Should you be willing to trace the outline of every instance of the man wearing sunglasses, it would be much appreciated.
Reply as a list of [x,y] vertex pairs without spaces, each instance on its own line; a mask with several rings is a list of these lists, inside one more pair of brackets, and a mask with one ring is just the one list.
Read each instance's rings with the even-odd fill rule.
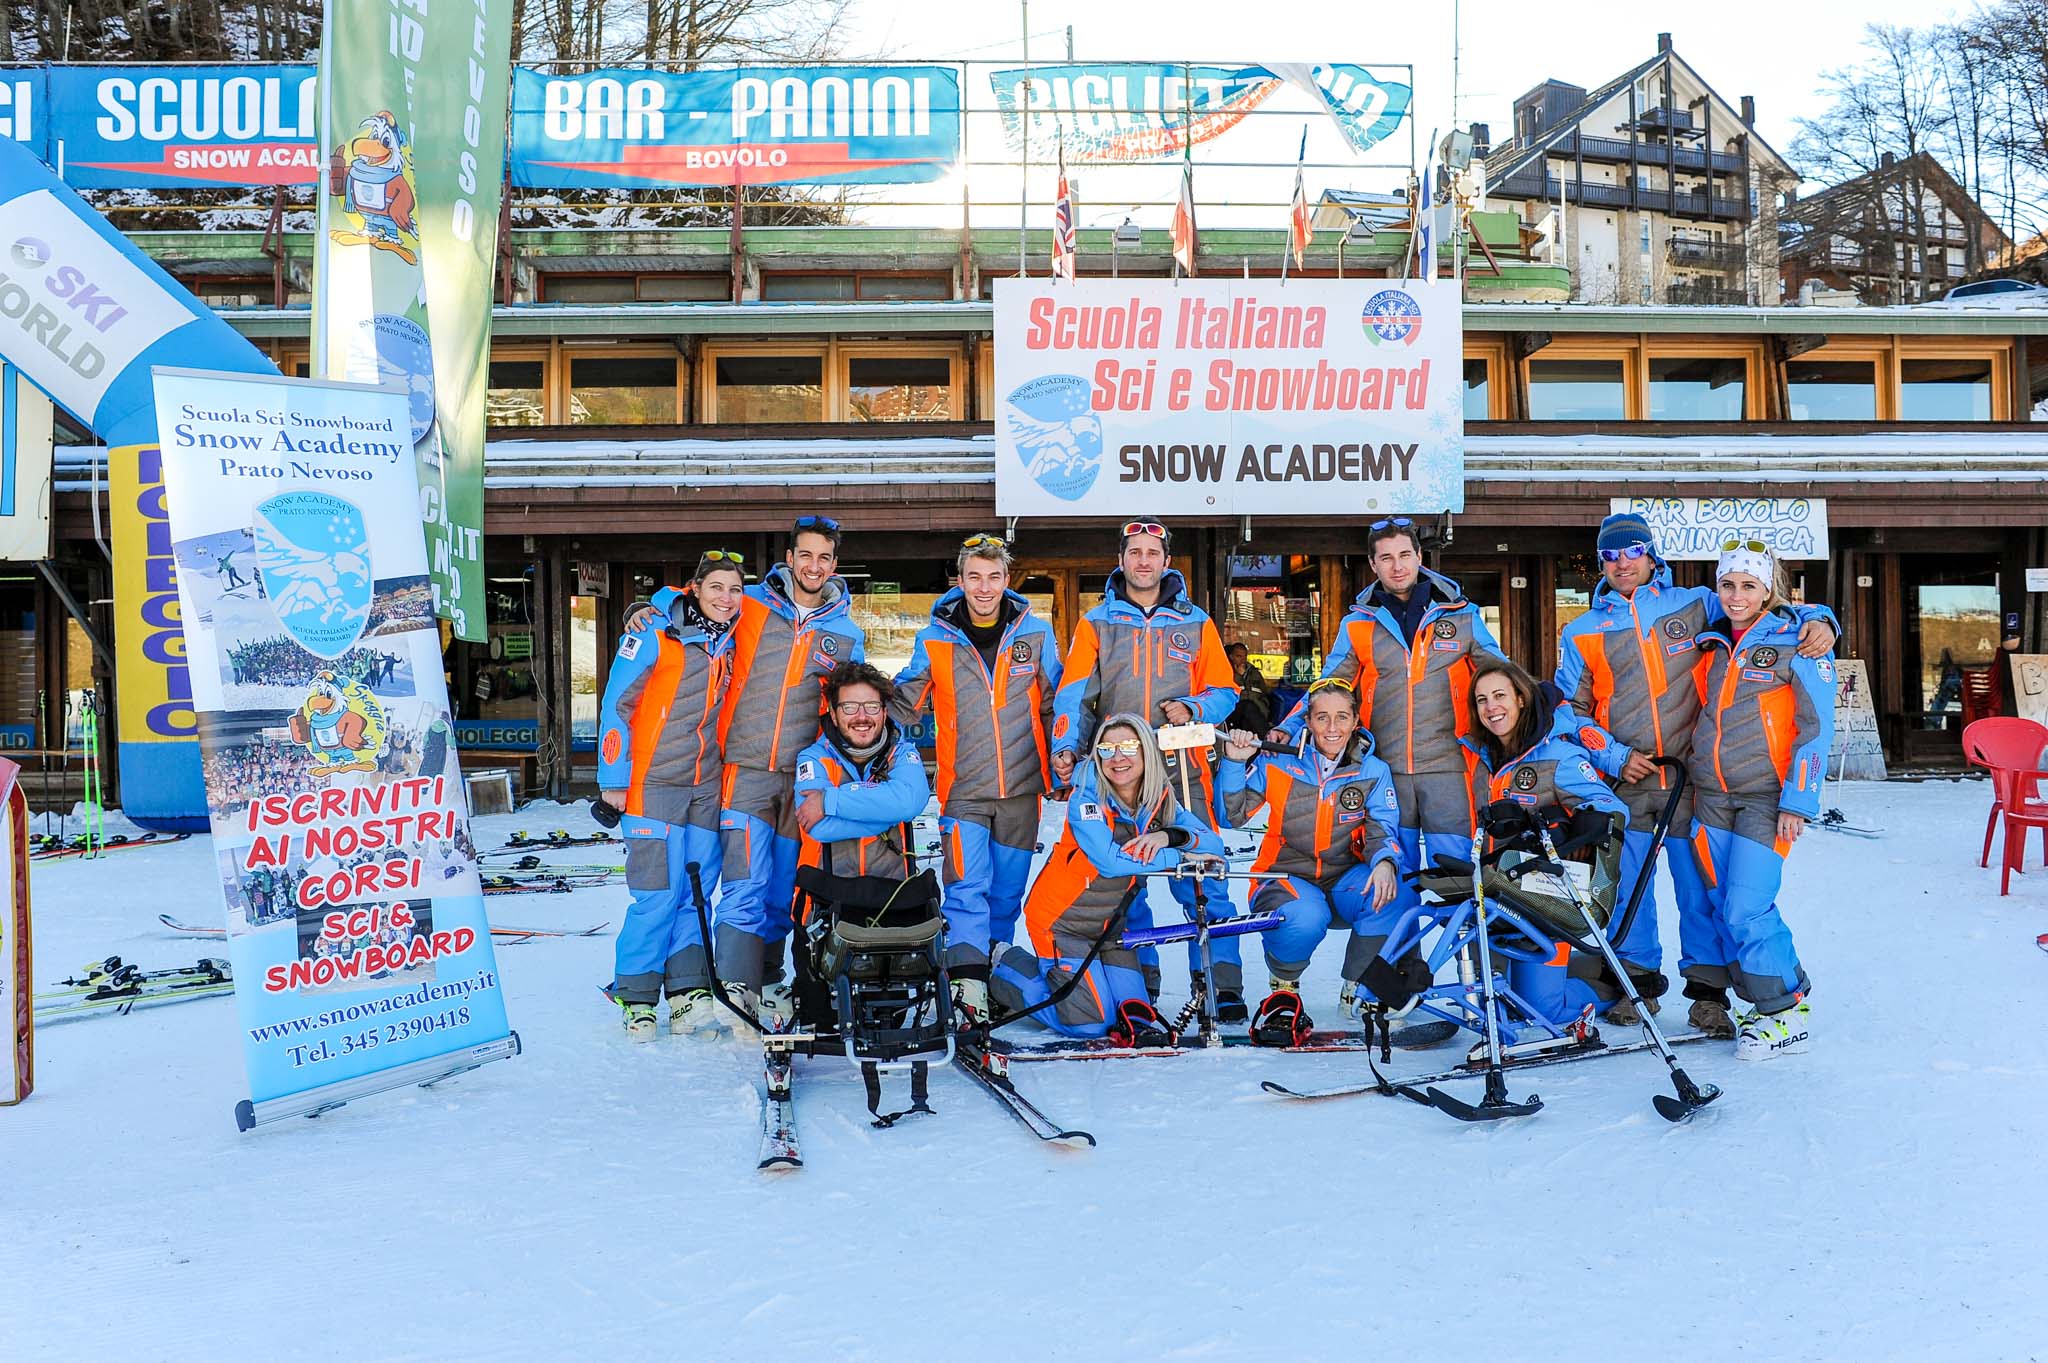
[[[1156,520],[1136,519],[1121,526],[1119,563],[1105,585],[1104,600],[1078,622],[1055,700],[1051,751],[1054,776],[1064,786],[1104,717],[1125,712],[1142,715],[1156,726],[1189,723],[1225,724],[1237,703],[1239,693],[1212,619],[1189,599],[1182,575],[1170,565],[1168,528]],[[1223,1021],[1247,1021],[1238,940],[1235,936],[1212,940],[1217,1012]],[[1211,830],[1223,827],[1214,774],[1214,751],[1202,748],[1169,754],[1168,763],[1188,762],[1194,814]],[[1212,918],[1232,913],[1225,880],[1204,882],[1204,905]],[[1176,879],[1171,884],[1176,899],[1191,910],[1196,893],[1193,880]],[[1200,972],[1199,949],[1190,943],[1190,970]],[[1132,910],[1134,921],[1144,912],[1142,896]]]
[[[1654,828],[1673,779],[1651,759],[1662,756],[1690,763],[1692,735],[1702,702],[1693,671],[1705,658],[1696,641],[1705,630],[1726,628],[1726,614],[1713,587],[1676,587],[1670,569],[1656,553],[1651,526],[1636,512],[1609,515],[1601,524],[1596,543],[1603,581],[1594,590],[1590,609],[1567,624],[1561,636],[1555,684],[1578,715],[1596,721],[1615,741],[1590,755],[1594,765],[1617,784],[1617,791],[1629,808],[1617,902],[1626,905],[1640,877],[1651,876],[1643,904],[1617,954],[1653,975],[1662,967],[1654,865],[1645,861]],[[1837,619],[1825,606],[1791,606],[1801,623],[1797,653],[1812,660],[1829,655],[1838,637]],[[1681,851],[1667,862],[1681,911],[1707,915],[1705,891],[1693,858]],[[1609,1006],[1606,1016],[1622,1025],[1637,1021],[1625,998]],[[1690,828],[1690,796],[1672,820],[1674,830]]]
[[[772,976],[780,978],[783,945],[789,933],[799,833],[793,778],[801,752],[820,736],[821,681],[844,663],[865,661],[865,631],[851,619],[847,584],[835,574],[841,527],[829,516],[799,516],[786,557],[746,592],[731,631],[730,677],[717,728],[724,761],[720,822],[724,880],[717,907],[714,958],[721,980],[752,1002]],[[651,609],[666,614],[678,591],[667,587],[655,593]]]
[[[1469,729],[1469,691],[1474,664],[1482,657],[1504,656],[1476,606],[1464,598],[1459,584],[1425,567],[1418,529],[1411,518],[1396,516],[1370,523],[1366,547],[1376,581],[1357,597],[1339,625],[1336,643],[1325,661],[1322,676],[1348,681],[1359,699],[1359,726],[1371,731],[1376,753],[1392,772],[1401,815],[1399,834],[1405,870],[1421,869],[1430,848],[1460,856],[1469,849],[1475,817],[1473,790],[1462,739]],[[1298,743],[1308,713],[1305,697],[1271,736],[1276,741]],[[1415,893],[1403,885],[1404,898]]]
[[1046,755],[1053,697],[1063,675],[1051,629],[1022,595],[1009,589],[1010,549],[998,535],[979,534],[966,539],[957,556],[957,585],[934,604],[929,624],[917,634],[910,662],[898,676],[894,716],[907,728],[927,704],[934,715],[948,969],[958,1004],[973,1018],[985,1017],[991,949],[1011,941],[1022,906],[1038,832],[1042,797],[1050,786]]

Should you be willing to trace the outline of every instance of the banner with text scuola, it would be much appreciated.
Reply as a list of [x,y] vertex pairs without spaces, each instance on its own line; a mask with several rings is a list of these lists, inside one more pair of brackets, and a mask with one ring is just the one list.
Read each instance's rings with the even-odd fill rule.
[[1000,515],[1360,515],[1462,511],[1464,502],[1461,310],[1457,281],[1218,280],[1000,279],[995,284],[996,505]]
[[40,142],[67,182],[82,188],[189,188],[312,184],[316,178],[314,67],[305,64],[273,65],[116,66],[56,65],[47,68],[46,132]]
[[157,370],[156,385],[167,508],[201,744],[217,881],[223,894],[248,1078],[254,1107],[352,1084],[391,1069],[456,1054],[509,1036],[469,828],[419,519],[407,399],[401,394],[355,385]]

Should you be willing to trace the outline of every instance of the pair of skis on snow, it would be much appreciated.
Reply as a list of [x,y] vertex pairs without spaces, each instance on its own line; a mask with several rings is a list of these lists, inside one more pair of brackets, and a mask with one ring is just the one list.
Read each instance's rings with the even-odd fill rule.
[[232,993],[232,970],[226,961],[204,957],[192,965],[146,970],[124,963],[119,957],[109,957],[77,976],[60,981],[56,987],[35,993],[35,1018],[38,1025],[106,1012],[124,1014],[143,1008]]
[[[580,937],[598,936],[610,924],[603,922],[584,928],[541,928],[494,924],[491,928],[492,935],[502,943],[515,943],[537,938]],[[159,916],[159,922],[178,935],[213,940],[224,940],[227,936],[226,928],[188,923],[166,914]]]

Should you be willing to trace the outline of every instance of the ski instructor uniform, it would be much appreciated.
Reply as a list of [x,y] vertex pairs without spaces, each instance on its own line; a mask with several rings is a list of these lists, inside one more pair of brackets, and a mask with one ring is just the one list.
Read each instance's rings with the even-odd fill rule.
[[[799,847],[793,780],[801,752],[820,737],[822,679],[843,663],[865,661],[864,631],[852,621],[845,580],[834,575],[825,584],[820,605],[805,612],[792,601],[789,567],[779,563],[747,590],[732,628],[731,674],[717,728],[724,759],[720,822],[724,876],[717,912],[715,951],[722,981],[761,991],[770,946],[779,947],[789,934]],[[667,588],[655,595],[654,608],[664,611],[672,597]]]
[[[1469,732],[1471,679],[1476,655],[1503,656],[1475,605],[1464,598],[1459,584],[1425,567],[1407,602],[1397,600],[1376,583],[1362,592],[1339,624],[1337,639],[1321,675],[1350,683],[1359,701],[1359,726],[1371,732],[1375,752],[1391,771],[1399,805],[1402,864],[1411,870],[1428,866],[1423,840],[1437,840],[1444,851],[1462,855],[1469,849],[1476,814],[1463,741]],[[1300,738],[1306,715],[1306,697],[1279,727],[1292,739]],[[1403,883],[1403,902],[1413,900],[1414,890]]]
[[910,661],[897,678],[896,720],[906,728],[927,704],[934,717],[948,971],[955,979],[987,977],[992,946],[1010,942],[1020,913],[1037,839],[1042,797],[1049,788],[1048,735],[1053,723],[1053,698],[1063,674],[1050,627],[1017,591],[1005,591],[995,623],[988,630],[974,627],[962,590],[954,587],[935,603],[929,624],[917,635]]
[[[1127,712],[1144,717],[1156,727],[1164,723],[1162,706],[1174,700],[1189,708],[1196,723],[1224,725],[1239,700],[1233,672],[1211,617],[1189,599],[1181,572],[1168,568],[1161,576],[1157,601],[1149,612],[1125,595],[1123,568],[1109,574],[1102,602],[1085,614],[1078,625],[1065,662],[1065,676],[1055,696],[1052,753],[1083,754],[1104,717]],[[1186,750],[1168,755],[1168,763],[1192,762],[1188,782],[1192,815],[1213,833],[1223,827],[1211,750]],[[1210,939],[1216,995],[1241,995],[1243,987],[1239,943],[1233,936]],[[1203,881],[1205,911],[1212,920],[1233,917],[1226,880]],[[1178,877],[1170,883],[1174,898],[1193,915],[1195,881]],[[1189,943],[1190,971],[1203,970],[1198,943]],[[1144,896],[1133,907],[1134,926],[1144,926]]]
[[706,892],[718,883],[721,863],[718,826],[721,759],[714,728],[725,689],[729,636],[695,613],[685,595],[683,618],[673,624],[657,616],[622,637],[602,699],[598,781],[600,790],[627,792],[620,829],[626,840],[626,878],[632,901],[617,939],[613,995],[619,1002],[653,1004],[664,994],[677,1001],[690,991],[710,988],[706,953],[686,866],[696,862]]

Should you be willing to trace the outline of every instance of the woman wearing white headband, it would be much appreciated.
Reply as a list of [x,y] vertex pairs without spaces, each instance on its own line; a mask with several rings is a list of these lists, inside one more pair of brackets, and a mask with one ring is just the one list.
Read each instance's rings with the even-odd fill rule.
[[1799,622],[1785,600],[1777,563],[1768,547],[1757,540],[1724,541],[1714,580],[1729,623],[1728,633],[1701,635],[1708,662],[1699,672],[1703,700],[1691,747],[1697,794],[1692,832],[1694,854],[1706,887],[1706,913],[1681,913],[1681,968],[1695,995],[1732,986],[1747,1005],[1737,1036],[1737,1058],[1760,1060],[1804,1049],[1809,1035],[1808,981],[1776,902],[1786,854],[1821,807],[1822,781],[1832,738],[1835,680],[1832,656],[1814,661],[1798,656]]

